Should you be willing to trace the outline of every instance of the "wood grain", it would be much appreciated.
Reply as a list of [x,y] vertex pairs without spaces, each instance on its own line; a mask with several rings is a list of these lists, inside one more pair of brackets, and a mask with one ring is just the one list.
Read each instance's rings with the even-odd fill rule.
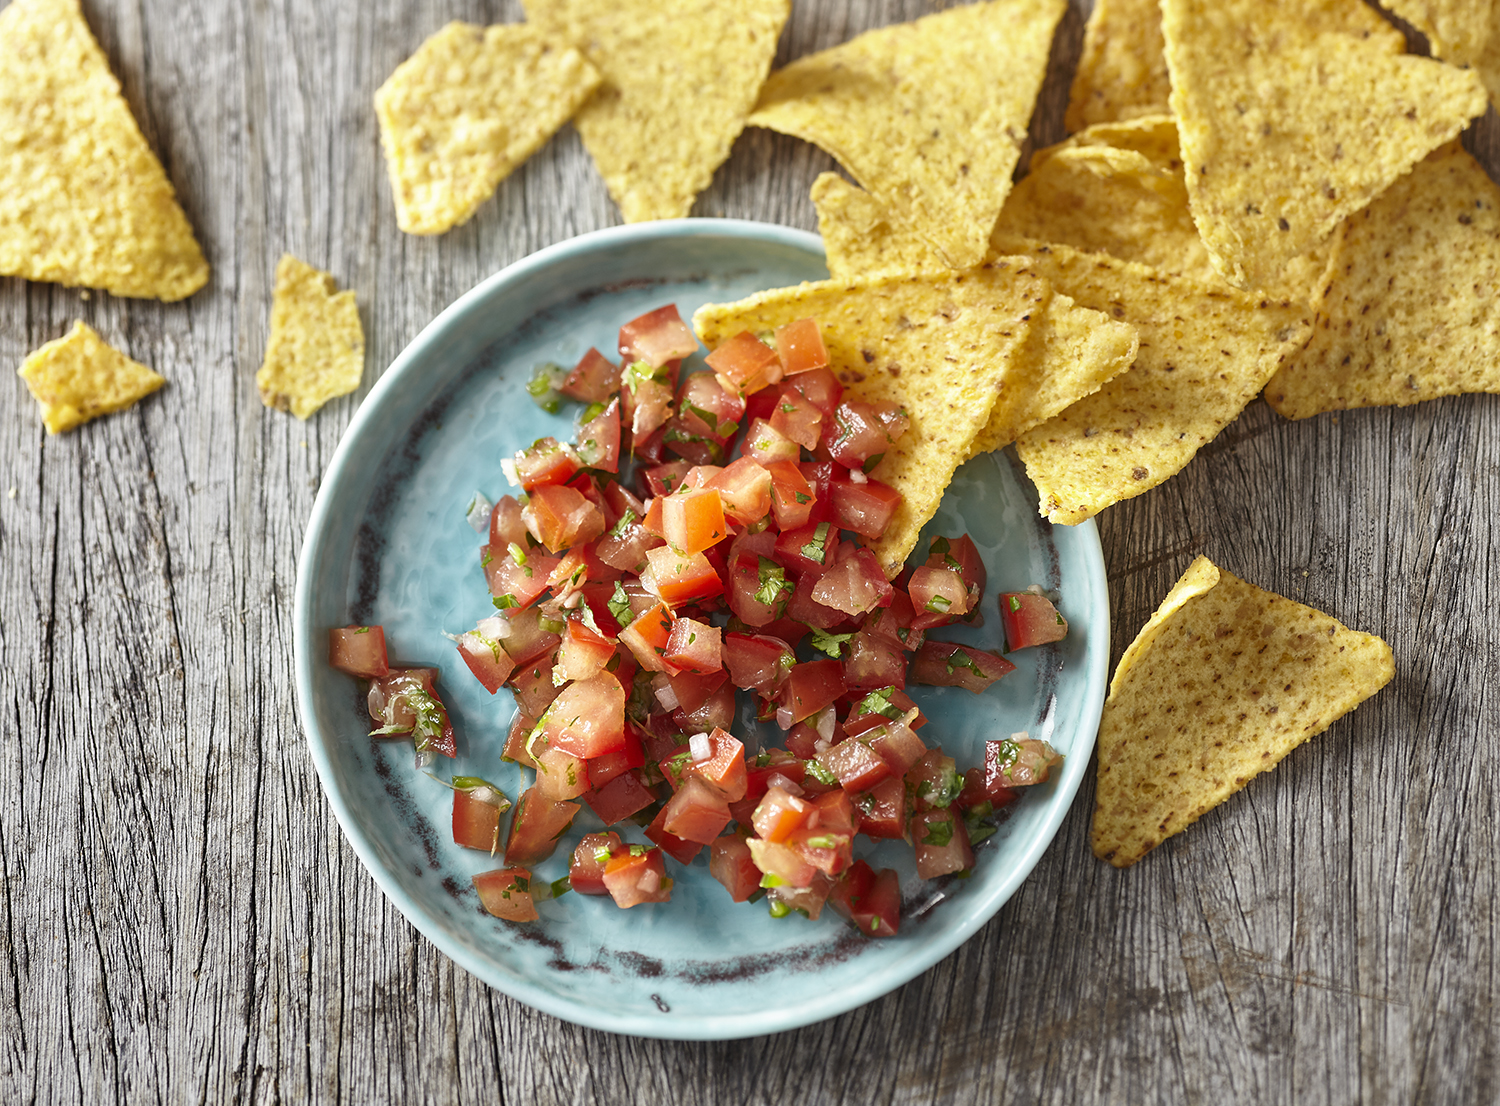
[[[0,1102],[622,1103],[1233,1102],[1492,1103],[1497,1100],[1497,784],[1500,780],[1500,563],[1500,397],[1476,396],[1285,423],[1257,402],[1179,477],[1099,518],[1113,596],[1116,657],[1195,554],[1391,641],[1398,665],[1393,686],[1133,869],[1118,873],[1088,853],[1089,783],[1035,873],[989,926],[933,970],[870,1006],[797,1032],[724,1044],[671,1043],[620,1037],[563,1024],[482,985],[434,950],[387,902],[341,838],[305,749],[294,704],[290,639],[295,560],[321,474],[367,388],[428,320],[482,277],[539,248],[619,219],[575,134],[566,129],[510,179],[467,226],[432,240],[397,231],[370,106],[374,89],[422,38],[455,17],[483,23],[520,19],[519,3],[475,0],[249,0],[236,4],[85,0],[85,12],[197,230],[214,271],[204,292],[169,307],[0,279],[0,363],[13,364],[81,318],[170,384],[136,409],[49,440],[17,377],[0,423],[0,878]],[[265,339],[274,264],[284,250],[329,270],[359,295],[370,357],[366,385],[304,424],[260,405],[253,382]],[[807,189],[830,158],[771,132],[749,131],[695,211],[816,228]],[[781,46],[781,61],[939,6],[923,0],[799,0]],[[1060,35],[1032,139],[1056,141],[1087,2],[1074,2]],[[1492,112],[1466,139],[1493,174],[1500,170],[1500,129]]]

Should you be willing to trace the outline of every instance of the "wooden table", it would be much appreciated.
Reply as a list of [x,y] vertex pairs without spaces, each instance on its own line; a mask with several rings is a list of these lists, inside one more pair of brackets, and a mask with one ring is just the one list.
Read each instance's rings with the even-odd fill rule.
[[[11,376],[0,452],[0,693],[5,741],[0,763],[0,1102],[725,1102],[1493,1102],[1500,1090],[1496,955],[1500,705],[1500,555],[1500,400],[1483,395],[1285,423],[1258,401],[1176,479],[1099,517],[1114,603],[1116,658],[1194,554],[1388,639],[1396,653],[1395,683],[1197,826],[1123,873],[1093,859],[1087,845],[1091,782],[1029,881],[983,932],[930,972],[865,1008],[794,1033],[722,1044],[661,1043],[581,1029],[535,1012],[456,969],[388,904],[342,838],[307,755],[294,702],[290,634],[296,557],[322,471],[369,385],[439,309],[487,275],[545,245],[619,220],[576,134],[566,129],[504,185],[468,226],[431,240],[397,230],[371,108],[372,91],[418,43],[452,17],[484,23],[521,19],[519,4],[500,0],[195,3],[85,1],[88,17],[214,265],[210,286],[177,306],[0,279],[0,363],[12,365],[81,318],[170,383],[137,409],[49,440],[21,381]],[[329,270],[358,294],[369,346],[366,385],[305,423],[261,406],[253,381],[265,341],[274,263],[284,250]],[[807,187],[833,161],[798,141],[749,130],[694,211],[816,228]],[[939,6],[925,0],[799,0],[781,45],[781,61]],[[1033,138],[1055,142],[1087,3],[1065,18]],[[1467,139],[1493,172],[1500,168],[1494,112]]]

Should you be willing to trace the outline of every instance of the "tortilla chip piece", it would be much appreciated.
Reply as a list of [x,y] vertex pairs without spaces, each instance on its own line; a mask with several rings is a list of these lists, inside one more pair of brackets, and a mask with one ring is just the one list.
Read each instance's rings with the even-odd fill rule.
[[1001,386],[1027,336],[1031,320],[1044,310],[1051,293],[1045,281],[1007,261],[969,272],[836,280],[767,291],[735,303],[700,307],[692,321],[699,338],[712,349],[739,332],[764,333],[807,316],[819,320],[832,367],[849,395],[871,402],[891,401],[902,405],[911,417],[911,429],[889,448],[870,475],[900,491],[904,499],[884,535],[866,542],[888,577],[896,576],[915,544],[922,526],[934,515],[955,470],[989,418]]
[[1098,737],[1098,787],[1091,839],[1095,855],[1121,869],[1134,863],[1170,835],[1177,834],[1388,683],[1395,672],[1391,650],[1380,638],[1349,629],[1325,613],[1252,586],[1198,557],[1119,663],[1104,707]]
[[573,122],[627,222],[687,216],[697,195],[711,183],[715,170],[726,160],[767,75],[791,5],[788,0],[522,0],[529,21],[546,32],[577,45],[603,76],[603,83]]
[[[1015,447],[1040,495],[1040,512],[1055,523],[1076,524],[1115,502],[1141,494],[1177,472],[1258,394],[1277,368],[1306,341],[1312,324],[1307,306],[1172,277],[1140,265],[1057,246],[1040,248],[1030,255],[1033,270],[1078,303],[1135,326],[1141,341],[1133,366],[1090,395],[1019,438]],[[1012,253],[1024,252],[1024,243],[1016,243]]]
[[0,275],[102,289],[119,296],[178,301],[204,286],[210,271],[162,167],[142,136],[104,55],[88,29],[76,0],[15,0],[0,13]]
[[1006,196],[1046,68],[1053,32],[1066,7],[1065,0],[993,0],[947,10],[911,22],[870,31],[834,48],[799,59],[769,77],[749,122],[812,142],[831,154],[888,210],[898,225],[926,237],[952,269],[968,269],[985,259],[991,229]]
[[1491,103],[1500,108],[1500,0],[1387,0],[1383,5],[1428,36],[1434,56],[1455,64],[1471,67],[1477,71],[1487,88]]
[[1301,419],[1324,411],[1384,405],[1405,406],[1441,396],[1477,392],[1500,392],[1500,190],[1475,160],[1456,143],[1433,155],[1351,220],[1309,345],[1274,376],[1265,389],[1267,402],[1286,418]]
[[255,379],[263,403],[306,419],[330,399],[354,391],[361,381],[364,364],[364,338],[353,291],[338,292],[334,278],[287,254],[278,261],[269,335],[263,365]]
[[[1292,6],[1269,5],[1262,0],[1163,0],[1163,29],[1192,213],[1205,243],[1225,279],[1240,287],[1270,287],[1285,264],[1325,240],[1338,223],[1361,208],[1433,150],[1453,138],[1486,107],[1485,91],[1477,75],[1428,59],[1397,54],[1383,35],[1361,36],[1312,30]],[[1347,0],[1353,11],[1365,6]]]
[[1096,0],[1085,27],[1083,51],[1074,77],[1064,123],[1070,133],[1095,124],[1167,113],[1170,87],[1162,37],[1159,0]]
[[163,386],[165,378],[107,345],[93,329],[77,320],[70,334],[45,344],[26,358],[18,372],[42,409],[44,423],[49,434],[61,433],[99,416],[124,409]]
[[556,41],[530,25],[479,26],[453,21],[426,40],[375,92],[375,105],[400,228],[412,234],[438,234],[466,222],[503,179],[544,144],[577,111],[598,85],[601,77],[577,49]]
[[835,278],[895,273],[941,272],[952,268],[926,239],[906,226],[874,197],[835,173],[822,173],[815,180],[811,194],[817,213],[829,271]]

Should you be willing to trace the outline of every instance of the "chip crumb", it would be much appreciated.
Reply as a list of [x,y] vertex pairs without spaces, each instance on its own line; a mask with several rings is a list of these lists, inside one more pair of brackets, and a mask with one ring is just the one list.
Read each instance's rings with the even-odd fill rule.
[[1395,673],[1391,649],[1381,638],[1349,629],[1320,611],[1246,583],[1198,556],[1123,655],[1109,687],[1098,736],[1098,784],[1091,845],[1097,857],[1121,868],[1134,864],[1164,839],[1184,829],[1388,683]]
[[76,320],[72,330],[65,336],[44,345],[28,356],[18,371],[41,409],[48,434],[62,433],[96,417],[124,409],[162,387],[166,379],[111,347],[87,324]]
[[14,0],[0,14],[0,274],[104,290],[118,296],[178,301],[206,284],[210,271],[165,172],[141,133],[107,61],[84,20],[78,0]]
[[255,379],[264,404],[288,411],[304,421],[331,398],[354,391],[362,379],[364,363],[364,338],[353,291],[339,292],[333,278],[288,254],[282,256],[277,266],[269,335],[263,364]]
[[412,234],[439,234],[467,221],[511,172],[535,152],[576,112],[600,84],[600,75],[579,50],[528,24],[483,27],[454,21],[431,36],[376,90],[375,103],[400,229]]

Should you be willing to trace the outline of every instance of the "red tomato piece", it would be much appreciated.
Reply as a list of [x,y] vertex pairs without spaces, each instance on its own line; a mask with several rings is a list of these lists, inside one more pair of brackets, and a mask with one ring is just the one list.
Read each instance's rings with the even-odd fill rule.
[[833,519],[839,527],[850,530],[865,537],[878,537],[887,530],[902,500],[901,494],[890,486],[874,479],[869,479],[862,483],[836,479],[831,486],[831,504]]
[[824,420],[823,412],[793,383],[789,383],[782,391],[769,420],[770,428],[809,451],[815,449],[822,435]]
[[777,689],[795,663],[795,655],[789,645],[782,639],[765,635],[731,632],[724,636],[724,660],[734,687],[772,693]]
[[642,578],[668,606],[673,608],[722,594],[724,590],[723,582],[711,563],[702,552],[685,555],[680,554],[667,547],[661,547],[647,552],[647,568],[642,574]]
[[702,705],[690,710],[680,708],[672,713],[672,722],[686,733],[710,732],[717,727],[727,727],[733,724],[735,708],[734,688],[726,681],[706,698]]
[[523,513],[528,529],[541,544],[554,554],[571,546],[594,540],[604,532],[605,525],[603,511],[579,491],[564,485],[542,485],[533,489]]
[[586,680],[599,674],[616,654],[614,644],[588,626],[582,617],[570,617],[564,621],[566,627],[558,652],[558,659],[553,678],[569,681]]
[[476,797],[472,791],[456,787],[453,793],[452,827],[455,844],[465,847],[493,853],[499,852],[500,832],[500,817],[504,810],[498,801],[489,801]]
[[776,462],[795,463],[801,455],[801,446],[762,418],[754,418],[749,423],[743,448],[744,456],[766,466]]
[[574,850],[569,871],[569,882],[572,889],[578,893],[592,895],[603,895],[607,893],[603,878],[605,868],[615,851],[621,847],[621,840],[618,834],[610,831],[585,835]]
[[583,465],[571,446],[558,442],[556,438],[548,436],[537,440],[528,448],[517,453],[514,462],[517,478],[523,489],[529,493],[538,486],[564,484],[575,475]]
[[661,849],[649,849],[638,852],[639,846],[633,846],[617,852],[606,865],[602,879],[606,889],[619,907],[628,908],[644,903],[668,902],[673,881],[665,875],[665,868]]
[[828,904],[863,934],[870,937],[895,937],[899,927],[900,898],[899,875],[893,868],[882,869],[876,874],[864,860],[857,860],[830,894]]
[[899,777],[887,777],[865,793],[855,795],[853,801],[861,813],[858,831],[873,839],[894,839],[906,836],[909,808],[905,780]]
[[787,375],[801,374],[816,369],[826,368],[830,363],[823,340],[820,325],[815,319],[805,318],[778,328],[775,335],[778,353]]
[[[701,673],[686,670],[673,674],[660,674],[657,678],[666,680],[677,701],[679,709],[686,712],[695,712],[707,703],[728,679],[727,673],[721,668]],[[721,633],[718,627],[713,627],[715,633]]]
[[595,790],[588,791],[581,797],[605,825],[614,825],[650,806],[655,800],[655,796],[646,788],[635,771],[626,771]]
[[925,879],[972,869],[974,860],[964,821],[955,807],[950,807],[919,812],[913,816],[911,829],[916,852],[916,866],[919,877]]
[[544,799],[534,786],[522,794],[515,804],[510,831],[505,853],[507,864],[532,866],[552,855],[556,848],[558,837],[567,830],[580,808],[577,802],[568,801],[556,802]]
[[451,757],[456,755],[456,738],[447,712],[436,691],[437,670],[432,668],[391,669],[386,677],[372,682],[367,697],[367,704],[371,719],[381,724],[371,736],[412,737],[417,752],[432,752]]
[[776,559],[795,573],[818,572],[837,563],[842,542],[838,528],[827,522],[815,522],[796,529],[783,531],[778,535],[775,550]]
[[513,610],[503,616],[509,624],[509,632],[501,639],[506,651],[518,667],[528,664],[537,658],[554,652],[561,639],[558,631],[548,628],[557,624],[544,616],[538,608],[530,607],[520,610]]
[[509,623],[497,616],[480,620],[475,629],[460,635],[457,645],[461,658],[489,693],[494,694],[507,681],[516,664],[504,647],[501,633],[509,633]]
[[568,374],[558,389],[562,394],[587,403],[605,403],[618,393],[620,387],[619,368],[592,346]]
[[588,759],[586,764],[590,789],[597,790],[631,769],[642,767],[645,762],[644,750],[638,734],[632,726],[627,724],[624,731],[624,744],[620,749]]
[[[619,682],[607,674],[602,674],[568,684],[559,694],[542,718],[542,738],[550,748],[562,750],[582,759],[596,757],[625,747],[624,726],[625,693]],[[538,756],[534,746],[533,755]]]
[[496,917],[513,922],[526,922],[535,921],[539,919],[530,890],[530,871],[523,867],[510,867],[473,876],[472,882],[486,911]]
[[665,829],[666,806],[665,805],[652,822],[643,832],[663,852],[682,864],[690,864],[701,850],[702,845],[676,836]]
[[811,518],[815,500],[814,492],[799,468],[792,460],[773,461],[765,466],[772,477],[771,501],[777,530],[781,531],[800,528],[807,525]]
[[520,764],[535,769],[536,764],[526,747],[530,734],[536,723],[536,719],[522,712],[518,712],[511,724],[502,754],[502,760]]
[[697,351],[699,344],[687,324],[682,320],[677,308],[674,304],[661,307],[629,321],[621,327],[619,335],[619,354],[627,360],[643,360],[653,367],[660,367],[672,360],[683,358]]
[[513,673],[509,682],[515,694],[518,706],[522,712],[539,719],[559,694],[559,690],[553,681],[552,676],[556,661],[556,649],[518,667]]
[[660,511],[660,532],[673,549],[689,554],[700,552],[716,544],[725,538],[728,532],[725,520],[724,502],[718,491],[707,489],[685,489],[670,495],[658,497],[653,503],[652,512]]
[[848,738],[819,755],[816,759],[821,766],[836,777],[840,786],[849,791],[857,792],[869,790],[892,773],[892,768],[885,760],[860,738]]
[[722,630],[718,627],[692,618],[674,618],[663,658],[666,662],[682,671],[704,674],[722,669]]
[[755,864],[749,847],[741,834],[729,834],[717,838],[710,846],[709,870],[712,877],[720,882],[728,891],[733,902],[744,902],[751,898],[759,888],[762,874]]
[[904,651],[896,641],[866,629],[860,629],[850,641],[844,663],[846,682],[850,690],[872,690],[888,686],[905,687],[906,659]]
[[914,657],[908,674],[911,682],[935,686],[953,686],[965,688],[978,694],[1016,667],[998,654],[948,642],[926,641]]
[[651,608],[637,617],[619,632],[619,641],[628,648],[641,668],[651,672],[670,672],[674,669],[663,659],[671,633],[672,617],[664,604],[656,602]]
[[381,679],[389,674],[389,665],[382,626],[350,626],[329,631],[331,666],[353,676],[369,679]]
[[696,774],[690,774],[682,786],[668,802],[663,811],[662,828],[667,832],[684,840],[706,845],[716,839],[732,819],[727,801],[719,791]]
[[1008,649],[1013,650],[1062,640],[1067,634],[1067,622],[1045,596],[1029,592],[1003,593],[999,596],[999,608],[1005,632]]
[[588,777],[584,760],[575,754],[560,748],[547,746],[538,742],[533,745],[532,752],[537,765],[537,772],[534,790],[539,798],[554,802],[578,798],[588,790]]
[[762,880],[762,885],[798,888],[811,885],[819,870],[796,849],[785,843],[774,842],[758,838],[749,838],[746,843],[751,851],[753,861],[766,878]]
[[781,702],[790,710],[792,723],[816,714],[842,696],[847,690],[841,665],[837,660],[827,659],[796,664],[790,671],[781,694]]
[[823,413],[826,428],[831,422],[842,397],[843,387],[831,370],[826,367],[819,367],[798,373],[793,383],[798,390]]
[[743,744],[721,727],[716,727],[710,734],[708,739],[711,753],[707,759],[695,761],[691,764],[690,772],[705,781],[728,802],[737,802],[745,797],[747,786],[747,777]]
[[1042,783],[1049,778],[1051,768],[1062,762],[1063,757],[1044,740],[1021,738],[986,743],[986,781],[989,786],[1016,788]]
[[899,720],[887,721],[864,732],[861,739],[890,766],[895,774],[903,776],[929,752],[925,744],[912,728]]
[[781,380],[783,369],[778,354],[746,330],[732,337],[705,358],[724,390],[744,395],[749,395]]
[[893,590],[873,553],[864,547],[844,546],[838,562],[823,572],[811,589],[811,598],[817,603],[852,616],[862,615],[889,601]]
[[612,398],[603,409],[592,418],[580,424],[577,434],[576,453],[583,464],[588,467],[614,473],[618,472],[621,436],[621,428],[618,398]]
[[771,784],[758,802],[751,819],[757,837],[768,842],[782,842],[804,825],[813,808],[811,804],[776,784]]
[[923,630],[951,623],[969,611],[969,597],[967,587],[961,574],[954,568],[923,566],[915,569],[911,574],[907,590],[915,613],[913,628]]
[[733,461],[707,483],[705,487],[717,490],[722,499],[726,514],[738,525],[747,525],[765,518],[771,509],[772,478],[767,469],[751,458],[742,457]]

